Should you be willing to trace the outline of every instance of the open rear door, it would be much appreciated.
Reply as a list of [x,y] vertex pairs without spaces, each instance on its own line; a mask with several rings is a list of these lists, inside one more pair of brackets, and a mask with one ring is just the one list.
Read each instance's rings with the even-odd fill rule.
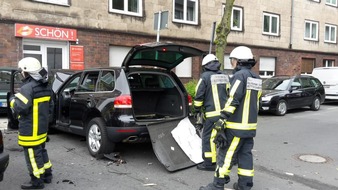
[[9,101],[10,97],[14,96],[15,92],[16,94],[20,85],[22,77],[19,70],[12,70],[11,72],[10,85],[10,89],[8,93],[7,94],[7,116],[8,120],[7,127],[8,130],[14,130],[18,129],[18,119],[15,117],[14,117],[10,107],[10,103]]
[[[177,128],[179,124],[182,120],[181,119],[168,122],[153,124],[147,126],[150,136],[152,143],[153,149],[158,159],[165,167],[169,171],[175,171],[190,167],[198,164],[194,162],[187,156],[187,153],[183,151],[184,150],[180,147],[184,144],[178,144],[178,143],[173,136],[172,131]],[[191,138],[191,134],[184,134],[187,135],[187,139]]]

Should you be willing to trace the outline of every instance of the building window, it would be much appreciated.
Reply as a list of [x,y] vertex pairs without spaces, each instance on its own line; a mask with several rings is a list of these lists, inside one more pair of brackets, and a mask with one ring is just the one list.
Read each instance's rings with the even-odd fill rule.
[[333,25],[325,24],[325,42],[333,43],[337,43],[336,42],[337,26]]
[[309,21],[305,21],[305,34],[304,39],[309,40],[318,41],[318,22]]
[[173,13],[174,11],[173,20],[175,22],[177,22],[189,24],[198,24],[198,0],[173,0]]
[[320,2],[320,0],[311,0],[315,2]]
[[307,58],[302,58],[301,67],[301,74],[311,74],[314,67],[315,61],[315,59]]
[[337,0],[326,0],[326,4],[329,5],[337,7]]
[[142,17],[143,9],[142,4],[142,0],[109,0],[109,11],[114,13],[125,14],[134,16],[138,16]]
[[192,58],[191,57],[184,59],[180,64],[176,66],[175,71],[176,75],[179,77],[192,77]]
[[267,78],[271,77],[275,75],[275,71],[276,59],[275,57],[260,57],[259,64],[259,75],[263,78]]
[[330,60],[324,59],[323,62],[323,66],[326,67],[334,67],[335,63],[334,65],[335,61],[334,60]]
[[225,54],[224,57],[224,71],[228,74],[232,74],[233,69],[231,63],[230,56],[229,54]]
[[279,15],[266,13],[263,13],[263,34],[278,36],[279,34]]
[[244,30],[242,29],[243,13],[243,9],[238,7],[233,7],[231,18],[231,30],[240,31]]
[[70,0],[31,0],[33,1],[46,3],[58,5],[70,6]]

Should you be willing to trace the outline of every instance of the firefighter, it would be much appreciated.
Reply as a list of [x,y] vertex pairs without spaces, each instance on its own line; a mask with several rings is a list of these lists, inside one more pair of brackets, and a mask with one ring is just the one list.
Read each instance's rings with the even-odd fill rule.
[[227,87],[229,84],[229,77],[220,71],[220,64],[216,56],[212,54],[208,54],[203,58],[202,63],[202,67],[203,71],[197,85],[195,90],[194,109],[197,114],[203,110],[205,119],[203,123],[202,142],[202,157],[204,162],[197,165],[197,169],[211,171],[215,171],[216,161],[216,147],[213,141],[217,132],[213,128],[214,123],[220,118],[220,112],[224,107],[227,97]]
[[256,134],[256,130],[258,113],[258,106],[262,90],[261,89],[262,81],[258,75],[254,73],[251,69],[256,63],[250,48],[243,46],[238,46],[231,52],[230,56],[232,67],[234,68],[233,75],[230,80],[230,84],[229,97],[224,108],[221,112],[221,117],[215,124],[215,129],[222,132],[226,135],[221,135],[216,140],[216,144],[220,145],[217,156],[217,164],[213,182],[204,187],[201,187],[200,190],[223,190],[225,184],[229,183],[230,179],[229,175],[232,167],[232,160],[237,159],[238,161],[238,182],[234,183],[234,188],[237,190],[250,190],[253,185],[253,178],[254,174],[252,150],[254,145],[254,138]]
[[45,143],[47,139],[47,133],[49,121],[49,117],[52,113],[54,104],[52,98],[53,93],[48,84],[47,77],[47,72],[36,58],[30,57],[26,57],[19,61],[18,66],[24,78],[20,91],[11,98],[10,105],[13,112],[17,117],[19,122],[18,137],[18,144],[23,147],[26,162],[29,173],[31,179],[29,183],[20,185],[22,189],[44,189],[44,183],[51,183],[52,177],[52,165],[49,159],[47,151],[45,147]]

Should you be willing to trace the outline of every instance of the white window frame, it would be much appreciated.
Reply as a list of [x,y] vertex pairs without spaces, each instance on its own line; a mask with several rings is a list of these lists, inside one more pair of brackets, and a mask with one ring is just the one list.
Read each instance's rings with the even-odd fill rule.
[[320,0],[311,0],[315,2],[320,2]]
[[[304,39],[314,41],[318,41],[318,37],[319,23],[314,21],[305,20],[304,29]],[[309,34],[310,32],[310,37],[307,37],[306,34],[307,33],[306,30],[306,25],[309,24],[310,24],[310,30]],[[312,30],[312,29],[314,25],[315,25],[317,29],[316,29],[315,33],[316,37],[315,38],[311,37],[312,35],[313,37]]]
[[[173,22],[175,22],[189,24],[197,25],[198,24],[199,6],[199,0],[182,0],[183,2],[183,10],[181,10],[183,13],[183,19],[176,19],[175,16],[176,9],[175,2],[177,0],[173,0]],[[187,20],[187,16],[188,8],[187,10],[188,6],[187,8],[188,1],[195,2],[194,15],[195,20],[193,21],[191,21]]]
[[334,67],[335,65],[335,61],[333,60],[328,59],[324,59],[324,65],[322,66],[327,67]]
[[[325,25],[325,31],[324,29],[325,33],[324,42],[331,43],[336,43],[337,39],[337,27],[336,25],[326,24]],[[328,37],[327,34],[327,27],[329,28],[328,35]],[[332,34],[333,33],[334,36],[332,37],[335,39],[331,39]],[[327,40],[327,36],[329,39],[330,40]],[[332,28],[334,31],[332,32]]]
[[46,3],[58,5],[70,6],[70,0],[33,0],[31,1]]
[[115,13],[128,15],[142,17],[143,15],[143,1],[141,0],[137,0],[138,4],[138,12],[132,12],[128,11],[128,0],[121,0],[119,1],[124,1],[124,5],[127,5],[125,6],[124,6],[124,10],[114,9],[113,8],[113,0],[109,0],[109,12]]
[[[260,57],[259,66],[259,73],[263,72],[265,74],[261,75],[260,73],[260,77],[263,78],[269,78],[273,76],[275,76],[276,64],[276,58],[274,57]],[[267,73],[271,73],[272,71],[272,75],[270,75]]]
[[[243,8],[239,7],[233,7],[231,17],[231,30],[238,31],[243,31]],[[239,28],[237,27],[233,24],[234,22],[233,18],[234,12],[235,10],[240,12],[239,24]]]
[[[328,5],[337,7],[337,0],[331,0],[326,0],[325,4]],[[334,1],[336,2],[334,3],[333,1]]]
[[[263,13],[263,22],[262,33],[268,35],[279,36],[279,30],[280,20],[280,16],[276,14],[267,13]],[[269,31],[267,32],[264,31],[264,17],[267,16],[269,17]],[[272,28],[272,18],[277,18],[276,29],[276,33],[271,32]]]

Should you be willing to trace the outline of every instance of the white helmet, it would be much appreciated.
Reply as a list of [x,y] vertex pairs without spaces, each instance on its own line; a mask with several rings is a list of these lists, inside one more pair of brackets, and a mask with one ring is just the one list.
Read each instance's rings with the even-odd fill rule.
[[246,60],[253,59],[253,55],[251,49],[245,46],[240,46],[233,49],[233,50],[230,54],[229,58],[235,58],[239,60]]
[[209,54],[205,56],[202,61],[202,66],[206,65],[207,64],[212,61],[218,61],[218,58],[213,54]]
[[40,61],[33,57],[27,57],[22,59],[18,62],[18,66],[22,71],[30,73],[35,73],[41,70],[42,67],[41,66]]

